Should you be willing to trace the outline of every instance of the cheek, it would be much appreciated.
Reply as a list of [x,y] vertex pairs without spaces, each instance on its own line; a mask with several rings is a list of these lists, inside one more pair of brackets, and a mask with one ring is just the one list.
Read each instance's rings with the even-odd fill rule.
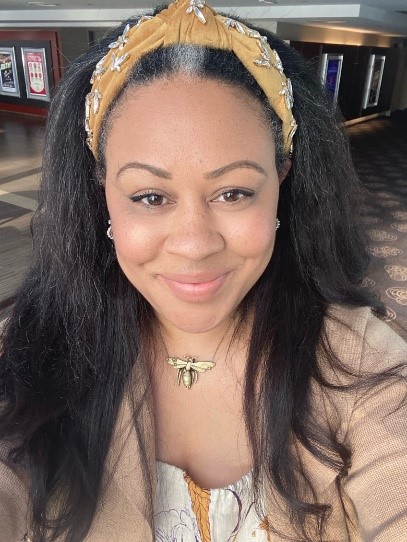
[[233,229],[230,233],[230,240],[232,245],[242,253],[242,255],[248,258],[270,258],[274,246],[276,231],[276,218],[274,213],[268,210],[258,210],[245,220],[237,221]]
[[159,243],[160,231],[161,227],[155,228],[151,228],[151,220],[141,219],[137,215],[134,203],[123,195],[116,187],[107,181],[105,188],[106,201],[109,214],[112,223],[113,239],[117,259],[124,272],[128,275],[129,265],[139,265],[153,257]]
[[121,220],[116,222],[116,226],[113,218],[112,218],[114,241],[116,253],[119,263],[124,262],[130,262],[135,265],[147,262],[154,258],[157,254],[162,246],[164,234],[160,226],[153,228],[150,223],[148,226],[139,220],[135,225],[134,220]]

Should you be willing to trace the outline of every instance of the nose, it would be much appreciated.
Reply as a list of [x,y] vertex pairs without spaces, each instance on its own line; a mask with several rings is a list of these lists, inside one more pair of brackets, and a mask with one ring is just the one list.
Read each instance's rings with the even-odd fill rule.
[[165,243],[165,249],[168,253],[182,257],[191,260],[200,261],[212,255],[222,251],[225,247],[225,240],[222,234],[220,225],[210,208],[207,202],[203,201],[198,202],[178,203],[177,208],[172,217],[171,225]]

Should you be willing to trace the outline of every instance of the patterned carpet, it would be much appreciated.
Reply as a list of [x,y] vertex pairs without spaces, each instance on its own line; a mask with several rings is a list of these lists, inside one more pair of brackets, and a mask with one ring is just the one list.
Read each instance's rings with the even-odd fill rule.
[[358,124],[348,128],[355,165],[366,191],[364,199],[360,206],[360,217],[370,242],[368,248],[372,260],[363,283],[376,291],[387,307],[387,320],[394,329],[407,340],[407,112],[399,112],[389,118],[380,118],[362,124]]

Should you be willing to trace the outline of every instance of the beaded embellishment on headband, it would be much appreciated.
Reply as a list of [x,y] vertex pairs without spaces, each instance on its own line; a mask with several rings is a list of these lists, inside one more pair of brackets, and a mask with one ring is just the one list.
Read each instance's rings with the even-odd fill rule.
[[[141,16],[134,26],[126,25],[122,34],[109,44],[107,54],[97,62],[90,81],[92,88],[85,99],[85,120],[86,142],[96,158],[98,153],[98,136],[105,112],[123,85],[130,70],[144,54],[162,47],[182,43],[231,50],[254,77],[265,93],[272,107],[282,122],[282,126],[285,154],[291,155],[293,147],[292,141],[298,126],[292,113],[294,100],[291,80],[285,76],[283,66],[277,51],[270,48],[266,37],[236,20],[218,14],[202,0],[184,0],[174,2],[155,16]],[[191,21],[191,15],[197,22]]]

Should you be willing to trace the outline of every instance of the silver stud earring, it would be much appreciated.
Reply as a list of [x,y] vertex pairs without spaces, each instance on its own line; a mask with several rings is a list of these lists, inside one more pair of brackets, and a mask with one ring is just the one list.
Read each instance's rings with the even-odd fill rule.
[[113,233],[111,224],[111,220],[108,220],[108,224],[109,224],[108,228],[106,232],[107,236],[110,240],[113,240]]
[[276,219],[276,230],[279,229],[281,223],[279,219],[277,217]]

